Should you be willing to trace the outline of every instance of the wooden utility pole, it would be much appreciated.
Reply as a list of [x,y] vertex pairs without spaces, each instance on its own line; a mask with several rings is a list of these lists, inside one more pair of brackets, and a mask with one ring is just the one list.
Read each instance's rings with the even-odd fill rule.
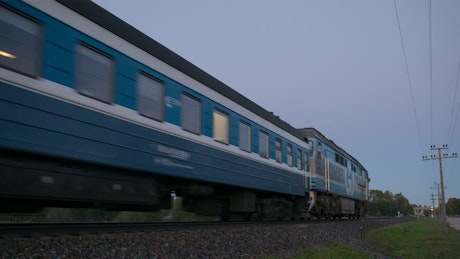
[[427,156],[423,156],[423,161],[429,160],[433,160],[438,159],[439,161],[440,172],[441,190],[441,208],[442,214],[441,212],[442,217],[442,221],[445,226],[447,232],[447,218],[446,213],[445,198],[444,183],[443,178],[442,163],[442,159],[452,158],[456,158],[457,157],[457,153],[452,153],[454,154],[450,155],[445,154],[441,155],[441,150],[444,150],[448,149],[447,145],[443,145],[443,146],[438,148],[434,145],[431,145],[431,150],[436,150],[438,151],[438,155],[431,155],[429,159]]
[[[435,182],[433,187],[429,187],[432,189],[436,189],[437,191],[437,196],[436,194],[437,199],[438,209],[438,220],[442,221],[441,210],[441,202],[440,187],[440,183],[437,183]],[[434,195],[432,195],[433,206],[434,208]]]
[[[432,207],[431,213],[432,211],[432,217],[435,218],[435,213],[436,213],[434,201],[435,200],[434,195],[435,194],[431,193],[430,197],[431,195]],[[439,203],[439,198],[438,201]]]

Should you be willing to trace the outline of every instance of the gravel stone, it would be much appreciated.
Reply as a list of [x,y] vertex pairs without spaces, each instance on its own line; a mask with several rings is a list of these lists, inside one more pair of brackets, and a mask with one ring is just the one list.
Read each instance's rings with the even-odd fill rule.
[[[314,222],[301,222],[292,225],[280,224],[257,226],[210,228],[200,230],[192,229],[184,230],[126,233],[68,235],[58,236],[4,237],[0,238],[0,258],[258,258],[270,255],[277,258],[291,258],[300,251],[312,246],[324,245],[330,242],[335,242],[364,251],[374,258],[390,258],[384,254],[375,251],[360,239],[362,222],[344,220],[340,222],[330,222],[318,224]],[[402,222],[393,220],[381,220],[377,221],[366,221],[364,227],[366,231]]]

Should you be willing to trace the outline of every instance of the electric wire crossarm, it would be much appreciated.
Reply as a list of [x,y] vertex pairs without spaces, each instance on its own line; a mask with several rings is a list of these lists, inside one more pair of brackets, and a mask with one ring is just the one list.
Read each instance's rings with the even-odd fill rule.
[[443,178],[442,163],[442,159],[452,158],[456,158],[458,157],[457,153],[453,153],[452,155],[445,154],[441,154],[441,150],[445,150],[448,149],[447,145],[443,145],[442,147],[437,147],[434,145],[430,145],[431,150],[436,150],[438,151],[438,155],[424,156],[422,157],[423,161],[430,160],[436,160],[436,158],[439,162],[440,171],[441,187],[441,208],[442,222],[445,226],[447,232],[447,219],[446,215],[445,198],[444,183]]

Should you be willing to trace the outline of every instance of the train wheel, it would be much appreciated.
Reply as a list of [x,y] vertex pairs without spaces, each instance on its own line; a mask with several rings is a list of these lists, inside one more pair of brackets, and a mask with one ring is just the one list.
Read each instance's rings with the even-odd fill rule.
[[230,214],[226,213],[227,214],[221,214],[220,216],[220,220],[225,222],[226,220],[227,222],[230,218]]
[[229,221],[230,219],[231,214],[230,213],[229,208],[227,203],[225,203],[221,210],[220,214],[219,216],[221,221]]

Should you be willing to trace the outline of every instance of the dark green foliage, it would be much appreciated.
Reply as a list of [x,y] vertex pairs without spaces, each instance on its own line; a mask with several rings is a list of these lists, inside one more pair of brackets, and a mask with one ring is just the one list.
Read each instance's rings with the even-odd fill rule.
[[453,216],[460,215],[460,199],[453,198],[449,198],[446,204],[446,211],[447,215]]
[[371,199],[369,205],[368,214],[371,216],[390,216],[392,217],[400,215],[413,215],[413,206],[409,203],[408,199],[403,196],[401,192],[394,195],[389,191],[383,192],[379,190],[370,190]]

